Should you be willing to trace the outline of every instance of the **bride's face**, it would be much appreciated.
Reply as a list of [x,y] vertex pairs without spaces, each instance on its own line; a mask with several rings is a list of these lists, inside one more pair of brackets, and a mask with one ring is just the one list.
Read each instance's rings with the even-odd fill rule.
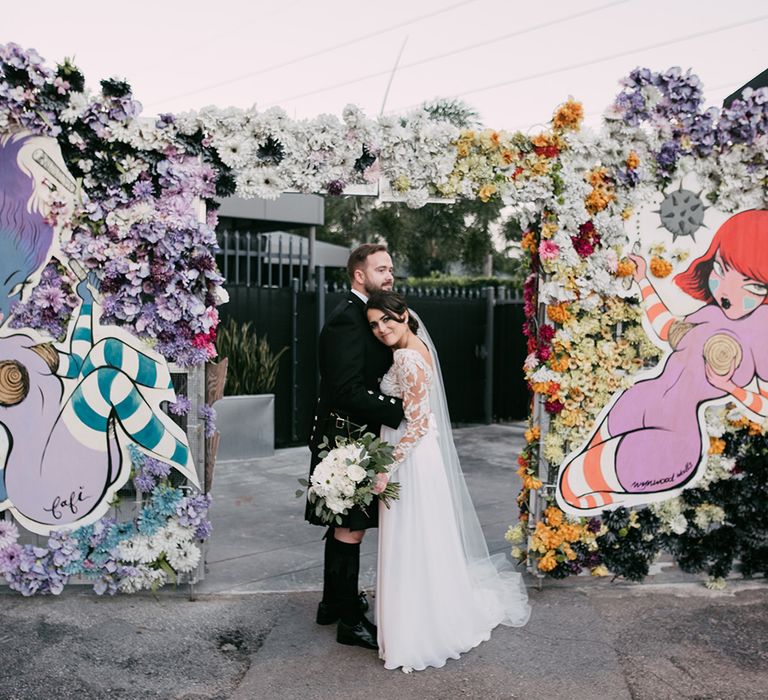
[[403,347],[407,341],[407,335],[409,330],[407,312],[404,318],[400,320],[384,311],[377,309],[368,309],[367,314],[370,327],[376,338],[386,345],[394,348]]

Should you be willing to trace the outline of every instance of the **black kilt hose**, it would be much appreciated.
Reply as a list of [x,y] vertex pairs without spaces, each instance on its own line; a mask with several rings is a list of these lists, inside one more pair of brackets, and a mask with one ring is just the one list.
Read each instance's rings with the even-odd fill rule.
[[[348,437],[350,426],[340,419],[345,419],[353,424],[367,426],[366,430],[378,436],[382,424],[397,428],[404,416],[401,399],[381,395],[379,388],[381,379],[393,362],[392,351],[375,338],[369,327],[364,302],[352,292],[348,292],[345,298],[329,315],[320,334],[319,349],[320,390],[309,444],[311,452],[310,477],[318,461],[319,443],[327,436],[332,447],[337,435]],[[346,516],[342,516],[342,526],[356,531],[378,526],[378,504],[375,500],[365,513],[358,507],[352,508]],[[305,512],[305,519],[313,524],[327,526],[314,514],[314,507],[307,501]]]

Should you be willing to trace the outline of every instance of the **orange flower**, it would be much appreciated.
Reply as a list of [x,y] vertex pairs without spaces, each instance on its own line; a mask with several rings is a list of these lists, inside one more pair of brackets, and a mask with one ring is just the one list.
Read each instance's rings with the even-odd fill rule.
[[500,145],[500,136],[498,132],[496,131],[492,131],[490,135],[490,139],[491,143],[497,147]]
[[562,551],[565,555],[568,560],[571,561],[575,560],[577,558],[577,554],[573,550],[567,542],[562,547]]
[[484,202],[488,202],[492,195],[496,193],[497,189],[495,185],[491,184],[486,184],[481,187],[478,192],[478,196],[480,200]]
[[624,257],[618,264],[616,274],[617,277],[627,277],[633,275],[635,270],[635,264],[630,260]]
[[521,248],[531,253],[535,253],[537,250],[536,235],[531,231],[527,231],[524,235],[521,241]]
[[553,371],[558,372],[564,372],[568,369],[570,365],[569,359],[566,355],[562,355],[556,357],[549,362],[549,366]]
[[749,423],[748,434],[751,436],[757,436],[763,434],[763,426],[757,423],[750,421]]
[[553,128],[560,130],[578,130],[583,119],[584,113],[582,104],[570,98],[566,103],[559,107],[555,113],[552,120]]
[[560,509],[555,506],[551,506],[544,510],[544,515],[548,522],[551,526],[556,527],[560,526],[563,522],[564,518],[564,514]]
[[530,443],[538,441],[540,438],[541,433],[540,426],[536,425],[525,431],[524,435],[525,435],[526,442]]
[[570,314],[565,303],[559,303],[561,304],[551,305],[547,307],[547,317],[554,322],[562,325],[571,318]]
[[457,146],[458,157],[467,157],[470,152],[470,147],[468,143],[464,142],[459,142]]
[[533,544],[537,546],[540,544],[542,546],[546,549],[555,549],[563,543],[563,536],[559,531],[553,529],[542,522],[538,522],[536,526],[533,537]]
[[650,262],[650,270],[653,275],[658,278],[663,278],[668,276],[672,271],[672,265],[664,259],[658,256],[654,256]]
[[593,187],[597,187],[605,184],[608,172],[607,167],[598,167],[588,172],[586,179]]
[[582,529],[580,525],[573,523],[569,523],[565,522],[560,528],[560,532],[564,540],[568,542],[575,542],[581,539]]
[[508,165],[512,163],[515,158],[514,154],[510,151],[506,149],[502,151],[501,156],[504,163]]
[[629,169],[634,169],[638,167],[640,163],[640,159],[637,153],[632,150],[628,155],[626,160],[626,164]]
[[708,453],[712,455],[718,455],[723,453],[725,449],[726,445],[725,441],[719,438],[714,437],[710,436],[710,445]]
[[553,570],[557,566],[557,562],[553,551],[548,551],[540,560],[538,563],[538,567],[541,571],[546,572]]
[[595,214],[605,209],[611,202],[615,200],[615,194],[610,190],[604,187],[597,187],[589,193],[585,199],[585,206],[588,212]]
[[525,474],[521,476],[522,480],[523,488],[530,490],[536,490],[541,488],[543,482],[535,477],[529,474]]
[[743,416],[735,420],[729,420],[730,424],[737,429],[746,428],[751,422],[744,416]]

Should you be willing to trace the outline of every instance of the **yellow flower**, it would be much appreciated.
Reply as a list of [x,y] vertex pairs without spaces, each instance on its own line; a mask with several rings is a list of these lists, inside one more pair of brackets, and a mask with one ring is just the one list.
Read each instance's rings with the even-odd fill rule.
[[663,278],[668,276],[672,271],[672,266],[669,262],[662,258],[654,255],[650,262],[650,270],[653,275],[658,278]]
[[497,189],[495,185],[491,184],[486,184],[479,188],[478,195],[479,199],[484,202],[488,202],[492,195],[496,193]]
[[595,567],[590,571],[591,575],[597,577],[601,577],[610,575],[610,573],[606,566],[601,564],[601,565]]
[[395,190],[402,192],[407,191],[410,187],[410,182],[408,178],[404,175],[399,175],[393,183]]
[[639,155],[636,152],[632,151],[627,155],[626,164],[629,169],[634,169],[638,167],[640,163]]
[[557,562],[553,551],[548,551],[540,560],[538,564],[539,569],[544,572],[548,572],[552,570],[557,567]]
[[564,104],[558,108],[554,115],[552,120],[553,128],[559,130],[578,130],[582,121],[584,116],[584,112],[582,104],[576,101],[571,98]]
[[470,145],[465,142],[459,142],[457,146],[457,150],[458,156],[464,158],[468,156],[470,152]]
[[511,526],[505,534],[505,540],[511,543],[519,543],[523,541],[525,537],[523,526],[519,522],[517,525]]
[[723,453],[725,449],[726,445],[725,441],[722,439],[710,436],[710,445],[708,453],[711,455],[718,455]]
[[621,213],[621,218],[626,221],[627,220],[632,216],[633,212],[632,208],[630,207],[626,207],[628,208],[623,209]]
[[551,238],[556,232],[558,228],[556,224],[552,223],[544,223],[541,227],[541,237],[545,239]]
[[518,560],[522,560],[525,556],[525,553],[518,547],[513,547],[511,550],[511,555],[514,559]]

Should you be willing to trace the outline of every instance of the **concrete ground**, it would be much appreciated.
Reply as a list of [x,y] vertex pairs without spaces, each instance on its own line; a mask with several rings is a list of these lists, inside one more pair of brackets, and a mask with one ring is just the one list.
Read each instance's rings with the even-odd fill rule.
[[[25,599],[6,589],[0,595],[0,699],[89,698],[353,699],[506,698],[587,700],[592,698],[665,700],[674,698],[746,700],[768,697],[768,587],[765,580],[731,580],[725,592],[707,591],[698,577],[685,576],[669,565],[659,565],[643,585],[577,577],[561,582],[527,581],[534,614],[523,629],[497,628],[490,641],[442,668],[411,674],[384,670],[374,652],[335,643],[333,626],[320,628],[313,620],[321,582],[321,531],[302,521],[302,502],[293,497],[298,477],[305,475],[309,457],[305,447],[278,451],[274,458],[218,465],[214,481],[213,533],[205,579],[194,587],[143,595],[99,598],[88,589],[71,587],[60,597]],[[503,534],[515,517],[514,457],[523,437],[520,425],[469,426],[456,430],[456,440],[473,497],[492,552],[506,550]],[[376,536],[368,536],[363,547],[363,585],[373,587]]]

